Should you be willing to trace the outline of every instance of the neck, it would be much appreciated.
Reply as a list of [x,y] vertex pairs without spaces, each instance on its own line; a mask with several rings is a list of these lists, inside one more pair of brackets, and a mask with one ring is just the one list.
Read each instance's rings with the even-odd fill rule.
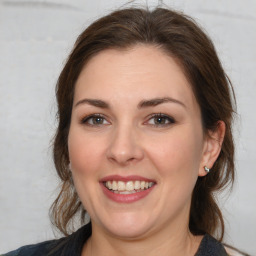
[[174,232],[171,232],[163,227],[160,232],[145,236],[134,239],[124,239],[115,237],[111,235],[106,232],[97,232],[99,231],[96,225],[93,225],[93,229],[92,235],[85,245],[83,251],[82,256],[98,256],[102,255],[107,256],[117,256],[121,255],[126,256],[138,256],[144,255],[151,256],[160,255],[165,256],[169,255],[182,256],[188,256],[195,255],[196,252],[202,239],[202,236],[193,236],[188,229],[184,228],[185,229],[180,228]]

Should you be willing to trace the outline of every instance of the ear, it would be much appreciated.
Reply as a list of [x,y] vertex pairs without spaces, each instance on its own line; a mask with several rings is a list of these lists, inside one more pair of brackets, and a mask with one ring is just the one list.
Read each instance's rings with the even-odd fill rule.
[[219,121],[217,125],[217,128],[213,131],[209,131],[205,138],[204,142],[204,146],[202,154],[202,159],[201,161],[198,176],[203,176],[207,175],[207,173],[204,168],[205,167],[209,168],[210,169],[212,168],[220,153],[225,134],[225,124],[223,121]]

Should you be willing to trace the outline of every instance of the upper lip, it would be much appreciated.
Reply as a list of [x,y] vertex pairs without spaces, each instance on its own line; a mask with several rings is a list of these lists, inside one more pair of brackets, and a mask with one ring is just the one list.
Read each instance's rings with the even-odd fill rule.
[[152,182],[156,183],[156,181],[152,179],[146,178],[141,176],[135,175],[126,176],[114,175],[110,175],[105,177],[104,176],[101,180],[100,178],[100,182],[115,181],[121,181],[125,182],[132,181],[143,181]]

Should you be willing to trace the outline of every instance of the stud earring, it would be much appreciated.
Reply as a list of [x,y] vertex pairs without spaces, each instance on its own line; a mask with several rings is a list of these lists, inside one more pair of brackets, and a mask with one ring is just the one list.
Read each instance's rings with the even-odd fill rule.
[[72,172],[71,167],[71,163],[69,163],[68,165],[68,169],[71,173]]
[[204,169],[206,173],[209,173],[210,171],[210,169],[205,166]]

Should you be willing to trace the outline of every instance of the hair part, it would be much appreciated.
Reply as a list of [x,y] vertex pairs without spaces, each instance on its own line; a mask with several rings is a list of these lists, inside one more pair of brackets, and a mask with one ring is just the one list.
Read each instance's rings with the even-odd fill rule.
[[151,11],[143,8],[129,8],[116,11],[99,19],[82,32],[75,44],[59,77],[56,87],[56,95],[58,106],[58,126],[55,137],[53,151],[54,161],[57,172],[61,180],[61,190],[51,209],[52,222],[63,234],[68,235],[70,223],[76,214],[80,211],[82,225],[86,211],[83,207],[75,190],[71,174],[68,168],[69,161],[68,148],[68,137],[71,118],[74,92],[77,79],[82,70],[90,59],[101,51],[108,49],[127,49],[139,44],[156,46],[162,50],[168,55],[176,59],[190,83],[202,114],[202,123],[205,134],[208,135],[208,131],[214,131],[218,126],[220,119],[225,123],[226,131],[220,154],[211,171],[207,176],[198,178],[193,192],[190,213],[189,228],[194,235],[207,233],[214,235],[220,227],[219,241],[224,237],[224,220],[213,193],[221,190],[234,181],[234,146],[232,132],[232,123],[235,98],[231,82],[225,73],[219,60],[214,47],[210,39],[193,19],[179,12],[163,8],[157,8]]

